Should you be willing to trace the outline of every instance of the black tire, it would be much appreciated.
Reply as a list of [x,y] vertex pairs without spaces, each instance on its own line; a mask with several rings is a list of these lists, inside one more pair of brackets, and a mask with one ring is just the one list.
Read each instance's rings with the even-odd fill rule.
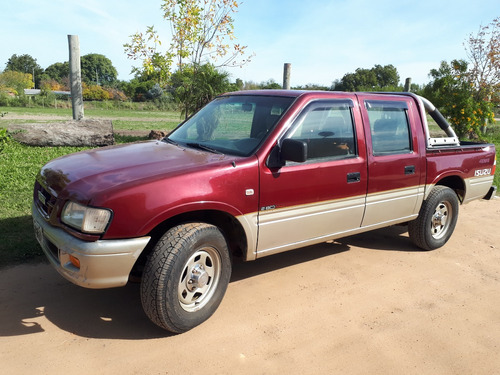
[[459,210],[459,203],[457,195],[452,189],[444,186],[435,186],[427,198],[423,203],[418,216],[415,220],[409,222],[408,227],[410,238],[415,245],[425,250],[434,250],[444,245],[452,235],[457,221]]
[[147,316],[157,325],[171,332],[180,333],[187,331],[207,320],[216,310],[221,302],[227,288],[231,273],[231,260],[227,243],[222,233],[217,227],[204,223],[191,223],[173,227],[164,234],[153,249],[147,261],[142,278],[140,291],[142,306]]

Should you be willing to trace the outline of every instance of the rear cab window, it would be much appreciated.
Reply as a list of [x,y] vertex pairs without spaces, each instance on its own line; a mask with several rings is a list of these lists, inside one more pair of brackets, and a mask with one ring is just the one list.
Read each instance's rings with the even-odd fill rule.
[[376,156],[411,153],[413,150],[411,131],[408,115],[408,107],[407,102],[399,101],[366,100],[365,105],[369,120],[372,143],[373,155]]

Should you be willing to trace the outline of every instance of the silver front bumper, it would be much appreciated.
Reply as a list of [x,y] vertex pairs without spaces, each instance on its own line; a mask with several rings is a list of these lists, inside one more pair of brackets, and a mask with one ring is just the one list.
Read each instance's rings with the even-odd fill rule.
[[[51,226],[41,215],[33,203],[32,211],[35,233],[37,239],[50,262],[63,277],[76,284],[88,288],[106,288],[122,286],[127,283],[131,269],[141,253],[149,242],[151,237],[117,240],[100,240],[92,242],[83,241],[72,236],[61,229]],[[76,267],[70,260],[70,256],[75,257],[80,262],[80,267]]]

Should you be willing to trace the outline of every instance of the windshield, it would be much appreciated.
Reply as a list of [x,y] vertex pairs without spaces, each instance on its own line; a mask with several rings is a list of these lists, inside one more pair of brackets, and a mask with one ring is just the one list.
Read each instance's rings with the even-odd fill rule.
[[208,151],[243,156],[251,155],[274,127],[278,121],[295,99],[291,97],[254,96],[228,96],[220,97],[211,102],[169,135],[167,140],[190,147],[202,149]]

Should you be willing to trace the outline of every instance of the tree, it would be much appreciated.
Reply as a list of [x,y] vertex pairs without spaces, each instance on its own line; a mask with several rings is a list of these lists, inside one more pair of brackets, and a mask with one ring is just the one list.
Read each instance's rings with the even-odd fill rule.
[[244,86],[244,81],[239,78],[237,78],[234,85],[235,85],[235,90],[239,91],[243,90]]
[[162,6],[164,13],[164,18],[170,22],[173,36],[170,49],[176,54],[178,61],[178,66],[181,70],[186,58],[190,64],[197,65],[208,60],[214,63],[216,67],[239,66],[246,61],[240,62],[236,58],[243,56],[247,47],[236,44],[230,45],[226,43],[235,39],[232,14],[237,12],[239,5],[236,0],[186,0],[182,1],[170,0],[164,0]]
[[[172,75],[171,86],[174,98],[182,104],[182,113],[187,117],[191,114],[197,111],[212,100],[216,96],[224,92],[230,91],[233,87],[229,80],[229,74],[225,72],[221,72],[212,65],[207,63],[196,67],[193,65],[185,66],[183,70],[178,70]],[[198,74],[193,74],[196,68]]]
[[33,87],[32,75],[29,73],[25,73],[9,70],[7,70],[0,74],[0,91],[6,91],[11,92],[15,94],[22,95],[24,89],[34,88]]
[[37,60],[28,54],[24,54],[19,56],[15,54],[7,60],[5,71],[14,71],[22,73],[27,73],[31,74],[34,79],[35,87],[38,87],[40,81],[40,77],[43,72],[43,70],[37,62]]
[[379,65],[375,65],[372,69],[373,73],[375,74],[377,85],[381,88],[394,87],[398,86],[400,78],[396,68],[391,64],[383,66]]
[[431,100],[453,126],[457,134],[461,138],[467,137],[470,138],[478,137],[481,132],[481,128],[486,120],[494,121],[492,107],[491,103],[477,98],[474,86],[467,68],[468,64],[463,60],[453,60],[450,65],[445,61],[441,62],[439,69],[432,69],[429,75],[433,79],[424,89],[424,96]]
[[145,34],[138,32],[130,36],[131,42],[123,45],[128,58],[134,60],[141,60],[141,67],[133,67],[132,71],[137,79],[144,82],[150,80],[156,82],[162,86],[166,84],[171,73],[170,71],[173,57],[172,53],[168,51],[164,53],[160,52],[161,42],[159,36],[153,26],[149,26]]
[[282,87],[281,85],[276,82],[275,81],[274,79],[270,79],[266,81],[261,83],[259,86],[260,86],[260,89],[281,89]]
[[155,84],[154,80],[146,81],[136,78],[134,78],[128,82],[121,82],[120,87],[128,97],[135,101],[141,102],[146,100],[148,91],[151,90]]
[[[145,33],[137,33],[131,36],[131,42],[124,45],[125,51],[130,59],[142,61],[142,67],[132,69],[139,76],[149,76],[156,80],[160,85],[165,85],[171,73],[170,71],[175,59],[177,63],[177,69],[182,71],[186,65],[195,75],[199,66],[210,61],[216,68],[232,66],[240,66],[247,63],[249,59],[242,59],[247,47],[235,43],[231,45],[228,43],[235,39],[232,15],[237,12],[239,4],[234,0],[163,0],[161,8],[163,12],[163,18],[169,23],[171,31],[171,42],[169,47],[165,52],[161,52],[161,39],[153,26],[148,27]],[[241,62],[237,59],[241,57]]]
[[392,65],[380,66],[382,65],[376,65],[370,69],[360,68],[356,69],[355,73],[348,73],[344,75],[342,79],[334,82],[333,89],[337,91],[375,91],[396,90],[399,83],[399,75],[396,68]]
[[305,85],[301,85],[293,87],[294,90],[304,90],[323,91],[329,91],[329,87],[328,87],[318,84],[309,83]]
[[89,85],[112,86],[117,80],[117,71],[110,60],[103,55],[99,54],[88,54],[81,57],[81,67],[82,81]]
[[489,24],[485,26],[480,26],[479,31],[475,34],[470,34],[468,39],[465,44],[466,53],[471,66],[469,71],[470,79],[475,88],[477,99],[485,99],[491,97],[494,93],[499,91],[500,87],[500,17],[498,17]]
[[50,78],[46,78],[41,81],[40,86],[42,92],[53,91],[64,91],[65,88],[61,83],[54,79]]
[[51,79],[58,81],[59,83],[63,82],[63,80],[69,76],[69,63],[67,62],[61,63],[60,61],[49,66],[44,70],[44,74],[48,76]]
[[161,51],[162,42],[159,35],[152,26],[148,27],[145,34],[137,33],[131,36],[131,42],[124,45],[125,51],[130,59],[142,61],[141,68],[134,68],[133,72],[143,80],[152,79],[162,87],[168,83],[171,76],[171,70],[175,60],[177,69],[171,81],[177,99],[181,101],[183,114],[187,117],[200,107],[208,99],[224,91],[221,87],[225,87],[227,79],[227,73],[221,72],[216,69],[231,66],[241,66],[249,62],[249,58],[243,59],[247,47],[235,43],[229,44],[235,39],[232,15],[237,12],[239,4],[234,0],[162,0],[163,18],[169,23],[171,31],[171,40],[169,48],[165,52]]

